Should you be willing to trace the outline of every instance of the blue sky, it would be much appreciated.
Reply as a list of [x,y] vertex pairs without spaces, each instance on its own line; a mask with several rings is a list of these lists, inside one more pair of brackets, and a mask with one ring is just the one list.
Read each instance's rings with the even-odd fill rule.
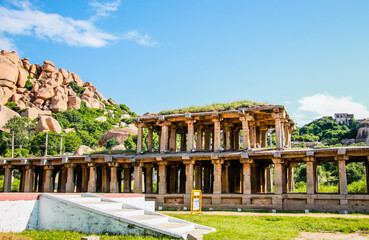
[[285,105],[292,118],[300,125],[324,115],[331,115],[335,112],[353,112],[357,118],[369,117],[368,103],[369,67],[369,1],[311,0],[226,1],[194,0],[181,1],[165,0],[111,0],[57,1],[35,0],[24,1],[2,0],[0,4],[0,49],[16,50],[22,58],[28,57],[31,63],[40,63],[44,60],[51,60],[59,67],[75,72],[85,81],[91,81],[105,97],[111,97],[119,103],[123,103],[139,114],[181,107],[247,99]]

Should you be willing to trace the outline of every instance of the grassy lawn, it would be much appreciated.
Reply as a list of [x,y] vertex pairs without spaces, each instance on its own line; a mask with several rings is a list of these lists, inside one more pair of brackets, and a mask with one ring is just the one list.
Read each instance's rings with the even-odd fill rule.
[[[345,233],[362,232],[369,235],[369,219],[324,218],[304,217],[255,216],[233,216],[211,215],[188,215],[170,214],[171,216],[176,217],[216,228],[217,232],[205,235],[203,239],[293,239],[298,236],[300,232],[338,232]],[[28,236],[31,239],[79,239],[87,234],[82,234],[74,232],[58,231],[45,232],[35,231],[26,231],[15,235],[22,236],[21,240],[26,240]],[[123,239],[141,239],[145,240],[158,239],[153,237],[114,236],[104,235],[100,235],[100,239],[114,240]],[[3,238],[0,233],[0,239],[16,240],[18,238]],[[6,236],[10,237],[10,233]]]

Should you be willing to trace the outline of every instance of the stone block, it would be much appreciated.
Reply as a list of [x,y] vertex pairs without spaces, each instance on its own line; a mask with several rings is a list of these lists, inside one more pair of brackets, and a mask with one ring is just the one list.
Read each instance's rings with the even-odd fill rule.
[[203,239],[203,235],[201,233],[195,232],[191,232],[193,233],[189,233],[187,236],[187,240],[201,240]]
[[98,240],[101,238],[98,236],[91,235],[91,236],[82,237],[81,240]]

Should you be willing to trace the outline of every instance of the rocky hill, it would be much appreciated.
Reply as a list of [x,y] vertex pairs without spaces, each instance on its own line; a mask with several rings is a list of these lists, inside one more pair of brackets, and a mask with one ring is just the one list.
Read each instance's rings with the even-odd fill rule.
[[[120,144],[119,149],[124,149],[124,141],[129,137],[138,133],[131,120],[136,114],[123,104],[118,104],[112,99],[106,99],[91,82],[83,82],[77,74],[63,69],[58,69],[52,61],[44,61],[42,65],[30,63],[28,58],[19,59],[17,52],[9,52],[2,50],[0,56],[0,155],[9,155],[10,144],[9,135],[10,130],[23,137],[16,141],[17,156],[32,155],[38,155],[42,153],[45,136],[44,132],[54,132],[64,137],[63,150],[73,153],[79,145],[100,148],[108,141],[114,138],[116,142],[111,142],[108,146]],[[59,137],[54,139],[49,136],[50,153],[57,153]],[[23,133],[26,128],[28,133]],[[26,119],[21,119],[20,115]]]
[[83,100],[89,108],[94,108],[105,109],[104,103],[110,102],[112,104],[117,104],[111,99],[107,100],[90,82],[83,82],[77,74],[68,71],[64,69],[57,69],[54,63],[50,61],[44,61],[44,65],[35,64],[31,64],[28,58],[19,59],[17,52],[9,52],[2,50],[0,56],[0,103],[4,104],[8,102],[12,102],[16,103],[16,108],[20,110],[28,108],[33,110],[28,111],[27,115],[33,115],[40,110],[49,110],[55,113],[68,110],[79,109]]

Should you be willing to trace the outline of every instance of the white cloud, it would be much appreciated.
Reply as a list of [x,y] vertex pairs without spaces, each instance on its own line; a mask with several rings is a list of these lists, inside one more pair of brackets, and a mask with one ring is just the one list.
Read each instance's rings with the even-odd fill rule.
[[369,111],[366,106],[361,103],[355,101],[350,97],[345,96],[341,97],[335,97],[328,94],[314,94],[316,95],[304,97],[299,100],[300,105],[297,112],[292,115],[294,119],[299,125],[308,123],[314,119],[324,116],[332,116],[336,113],[353,113],[356,119],[365,118],[369,118]]
[[92,19],[90,20],[95,20],[101,17],[105,17],[109,16],[110,12],[114,12],[117,11],[121,3],[121,0],[117,0],[110,2],[104,2],[104,3],[93,0],[94,1],[90,1],[89,4],[96,12],[96,14],[90,18]]
[[89,4],[95,8],[96,13],[90,20],[80,20],[62,16],[58,14],[46,13],[39,10],[29,1],[25,1],[12,1],[7,7],[0,5],[0,49],[14,50],[15,45],[12,41],[12,37],[17,35],[24,36],[32,36],[39,39],[49,40],[57,42],[65,43],[70,46],[87,47],[103,47],[108,45],[109,43],[123,39],[128,40],[135,40],[139,45],[150,46],[156,46],[157,43],[151,39],[149,35],[142,35],[137,32],[133,31],[137,35],[133,36],[130,31],[122,37],[105,32],[99,29],[94,25],[94,21],[100,17],[108,16],[110,12],[116,11],[120,4],[120,0],[107,3],[101,3],[94,1]]
[[136,43],[140,45],[154,47],[159,46],[159,45],[156,41],[152,40],[150,36],[147,34],[142,34],[136,31],[131,31],[123,35],[123,39],[128,40],[132,40],[136,42]]

